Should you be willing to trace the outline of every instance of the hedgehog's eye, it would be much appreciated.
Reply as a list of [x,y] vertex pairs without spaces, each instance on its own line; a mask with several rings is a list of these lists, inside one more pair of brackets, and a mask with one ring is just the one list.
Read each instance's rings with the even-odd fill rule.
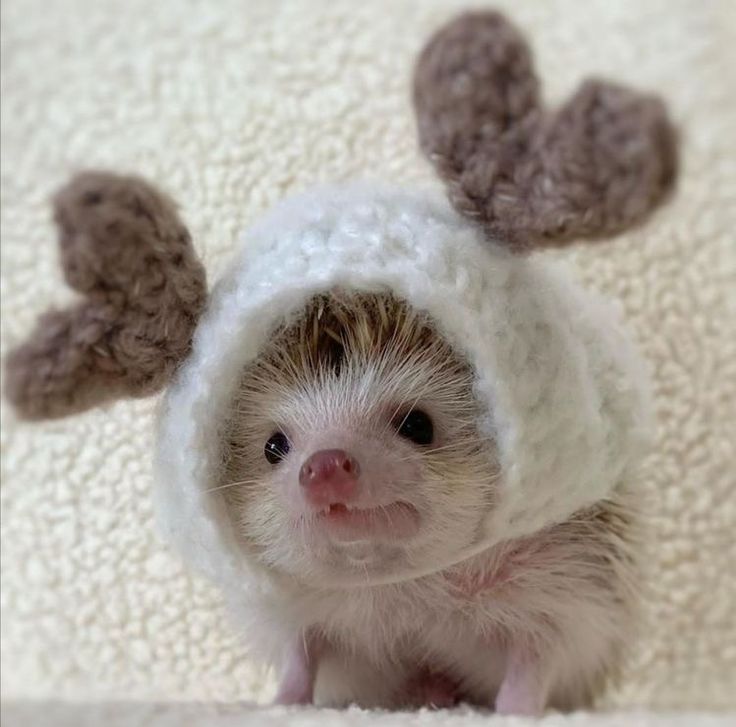
[[274,465],[283,459],[289,451],[290,445],[288,438],[281,432],[276,432],[267,441],[264,448],[264,455],[268,462]]
[[401,417],[395,420],[395,425],[400,436],[404,437],[419,445],[428,445],[432,443],[433,439],[433,424],[431,418],[423,411],[416,409]]

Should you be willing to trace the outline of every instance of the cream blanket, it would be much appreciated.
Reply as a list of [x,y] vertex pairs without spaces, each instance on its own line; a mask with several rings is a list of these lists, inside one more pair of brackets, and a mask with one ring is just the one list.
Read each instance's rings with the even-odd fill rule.
[[[464,5],[446,0],[387,0],[365,3],[324,0],[270,2],[154,0],[4,0],[2,30],[2,345],[18,343],[43,308],[70,298],[59,277],[47,197],[75,168],[93,166],[140,172],[163,184],[179,201],[210,272],[225,266],[239,230],[280,196],[316,182],[365,175],[409,184],[431,182],[432,172],[418,155],[407,88],[414,54],[432,30]],[[731,0],[551,0],[498,2],[530,36],[550,102],[563,99],[584,74],[601,74],[663,93],[682,132],[682,175],[676,199],[645,228],[614,243],[567,252],[588,284],[620,298],[655,370],[660,437],[640,477],[651,515],[646,559],[650,591],[642,639],[636,643],[619,685],[604,697],[607,707],[702,710],[736,708],[736,170],[734,166],[736,6]],[[267,699],[272,680],[248,664],[236,630],[225,621],[217,596],[205,583],[190,578],[158,541],[151,518],[151,401],[139,401],[44,425],[21,425],[4,406],[2,413],[2,690],[3,699],[190,700]],[[416,724],[471,724],[472,713],[416,717]],[[293,722],[338,724],[306,711]],[[611,726],[634,716],[599,718]],[[378,724],[400,724],[385,715],[374,718]],[[130,706],[130,723],[145,723]],[[287,713],[271,713],[275,725]],[[252,723],[268,724],[264,713]]]

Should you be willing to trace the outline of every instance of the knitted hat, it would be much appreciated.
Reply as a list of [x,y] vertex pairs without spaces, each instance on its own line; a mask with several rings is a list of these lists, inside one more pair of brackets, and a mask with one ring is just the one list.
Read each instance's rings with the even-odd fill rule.
[[314,295],[334,289],[392,293],[432,317],[440,334],[470,363],[475,375],[475,393],[483,411],[477,426],[496,440],[501,471],[498,499],[485,525],[485,540],[474,550],[537,530],[607,496],[637,462],[647,435],[649,411],[643,368],[613,307],[578,286],[564,268],[532,250],[573,240],[604,238],[640,222],[663,199],[675,176],[674,136],[661,102],[604,82],[589,82],[555,115],[542,110],[529,52],[517,31],[495,12],[465,15],[441,29],[423,51],[416,70],[414,95],[422,147],[447,184],[449,200],[367,184],[325,188],[282,202],[245,235],[242,250],[205,305],[204,275],[172,203],[142,180],[95,173],[80,176],[56,197],[67,281],[88,296],[77,308],[44,318],[34,338],[10,356],[7,393],[22,412],[31,417],[64,415],[124,394],[143,395],[159,389],[177,370],[162,406],[158,442],[158,509],[163,529],[187,560],[219,582],[233,582],[247,568],[221,493],[212,488],[220,481],[226,416],[246,364],[257,357],[275,329],[297,316]]
[[444,200],[382,188],[353,186],[323,190],[281,203],[246,235],[241,254],[216,288],[194,335],[193,350],[169,390],[162,412],[159,443],[159,511],[162,524],[187,559],[218,579],[228,579],[227,569],[240,567],[232,524],[221,491],[209,491],[221,480],[223,428],[245,365],[256,357],[276,327],[301,312],[313,295],[335,288],[374,292],[389,291],[430,315],[442,335],[470,362],[475,374],[475,392],[486,413],[478,426],[496,438],[502,474],[497,502],[486,525],[485,546],[506,538],[530,533],[606,496],[639,456],[647,427],[648,407],[642,367],[611,306],[577,286],[562,267],[542,258],[516,256],[487,240],[480,229],[453,211]]

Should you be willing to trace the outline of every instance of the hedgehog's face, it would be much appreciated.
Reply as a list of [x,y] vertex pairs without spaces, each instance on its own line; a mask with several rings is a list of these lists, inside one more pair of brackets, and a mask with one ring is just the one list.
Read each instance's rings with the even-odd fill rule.
[[327,585],[386,578],[428,569],[475,542],[493,500],[496,469],[493,443],[477,432],[478,405],[472,393],[472,376],[468,367],[432,329],[427,320],[388,296],[349,296],[336,294],[315,300],[302,320],[278,333],[263,355],[246,371],[232,414],[226,479],[221,486],[244,546],[269,566]]

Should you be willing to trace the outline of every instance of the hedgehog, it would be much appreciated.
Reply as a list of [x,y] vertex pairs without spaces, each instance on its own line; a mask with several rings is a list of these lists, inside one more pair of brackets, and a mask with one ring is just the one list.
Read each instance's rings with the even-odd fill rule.
[[[258,605],[266,613],[281,612],[276,630],[294,630],[285,652],[269,656],[289,676],[282,682],[278,702],[312,702],[318,662],[321,670],[320,699],[328,704],[392,707],[449,707],[462,700],[489,707],[492,694],[500,711],[537,713],[547,701],[557,707],[586,704],[616,660],[634,621],[637,526],[631,494],[620,487],[609,498],[531,536],[508,540],[456,565],[436,568],[467,543],[475,543],[478,513],[493,508],[499,471],[493,439],[476,428],[480,405],[473,392],[473,369],[439,334],[431,320],[392,295],[335,292],[313,298],[298,318],[276,331],[266,347],[244,372],[230,413],[222,490],[243,547],[267,568],[293,579],[287,591]],[[555,654],[533,685],[508,683],[499,691],[509,659],[530,658],[514,652],[521,641],[524,652]],[[412,573],[430,571],[429,575],[384,583],[398,567]]]
[[205,272],[174,202],[146,180],[104,172],[82,172],[55,196],[65,279],[83,296],[73,307],[41,317],[35,333],[6,360],[5,394],[29,420],[66,416],[128,396],[147,396],[167,387],[158,414],[155,502],[162,534],[190,566],[219,586],[256,659],[278,670],[277,703],[394,708],[447,707],[463,701],[506,713],[539,714],[549,707],[572,709],[589,704],[618,669],[634,629],[641,587],[637,566],[640,500],[633,476],[650,440],[651,410],[647,371],[616,306],[577,284],[568,267],[542,251],[581,240],[600,241],[643,222],[670,193],[676,176],[676,134],[659,99],[605,81],[587,81],[560,110],[543,109],[530,52],[518,30],[497,12],[464,13],[440,29],[421,51],[413,80],[420,146],[443,180],[447,193],[357,182],[311,190],[282,201],[245,233],[241,251],[208,295]]

